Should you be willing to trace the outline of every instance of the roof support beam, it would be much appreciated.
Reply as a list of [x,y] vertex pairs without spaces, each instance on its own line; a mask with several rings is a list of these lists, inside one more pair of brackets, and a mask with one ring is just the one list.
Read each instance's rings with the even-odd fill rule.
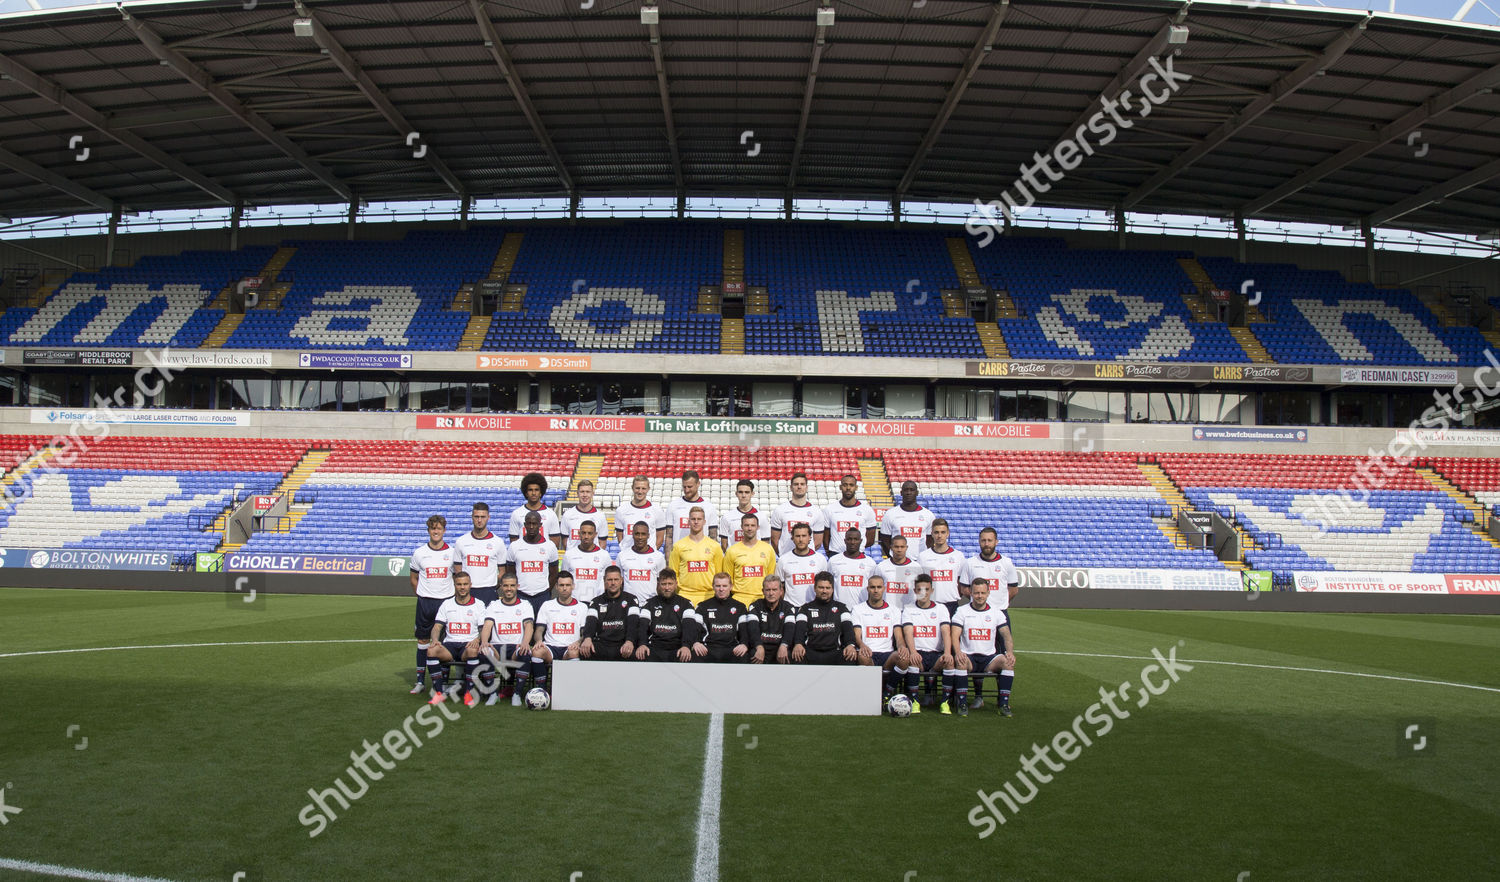
[[[314,40],[340,70],[354,83],[365,97],[396,130],[408,146],[422,135],[409,122],[323,24],[301,0],[295,0],[295,7],[299,15],[311,21]],[[454,173],[438,156],[425,139],[419,148],[413,151],[413,158],[424,158],[453,193],[462,195],[467,189]]]
[[684,196],[685,190],[681,160],[672,112],[668,82],[665,70],[660,34],[659,23],[653,22],[648,24],[649,40],[660,101],[662,106],[666,135],[674,177],[675,193],[679,196]]
[[1175,16],[1168,20],[1115,75],[1070,125],[1064,128],[1059,138],[1043,155],[1049,156],[1054,155],[1059,144],[1065,141],[1072,141],[1076,133],[1086,128],[1090,120],[1105,107],[1106,103],[1120,94],[1126,85],[1149,60],[1157,55],[1167,46],[1171,27],[1182,23],[1192,3],[1188,0]]
[[115,201],[99,193],[75,183],[56,173],[9,151],[0,149],[0,164],[70,195],[84,203],[106,211],[113,211],[116,207]]
[[1360,36],[1373,16],[1368,15],[1356,25],[1346,30],[1326,47],[1317,57],[1310,59],[1278,79],[1264,95],[1252,101],[1212,131],[1196,146],[1182,153],[1165,168],[1134,189],[1124,200],[1124,208],[1130,209],[1186,168],[1209,154],[1277,105],[1281,99],[1293,93],[1338,61]]
[[1363,222],[1373,227],[1380,226],[1414,211],[1500,177],[1500,158],[1446,182],[1432,186],[1410,197],[1362,218]]
[[246,106],[224,86],[216,81],[208,72],[165,43],[158,34],[120,5],[118,9],[124,20],[140,42],[156,57],[202,91],[247,127],[277,148],[345,200],[354,198],[352,190],[329,170],[318,163],[304,150],[276,130],[272,125]]
[[897,188],[898,196],[903,195],[909,190],[921,166],[935,145],[942,131],[991,48],[1009,10],[1010,0],[1000,0],[991,7],[990,19],[979,36],[958,76],[950,87],[943,104],[913,156]]
[[1329,175],[1366,156],[1403,134],[1412,131],[1429,120],[1456,107],[1477,95],[1489,93],[1500,84],[1500,63],[1469,78],[1462,83],[1435,96],[1375,132],[1370,140],[1352,144],[1320,163],[1300,173],[1285,183],[1242,206],[1239,210],[1245,215],[1254,215]]
[[565,190],[569,193],[576,191],[573,179],[554,144],[530,98],[510,56],[495,27],[485,10],[485,0],[469,0],[469,4],[487,48],[505,78],[506,84],[547,156],[550,160]]
[[105,116],[64,89],[57,83],[32,71],[11,58],[0,56],[0,70],[12,81],[61,109],[85,124],[175,174],[221,203],[234,205],[235,197],[231,191],[127,130],[114,127]]
[[805,85],[799,120],[789,167],[786,189],[788,195],[795,190],[796,179],[809,121],[816,80],[826,42],[827,26],[820,25],[816,27],[814,43]]

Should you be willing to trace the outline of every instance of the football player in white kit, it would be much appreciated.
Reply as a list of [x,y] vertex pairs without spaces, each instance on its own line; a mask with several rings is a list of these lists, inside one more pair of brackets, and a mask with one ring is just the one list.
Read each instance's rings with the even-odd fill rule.
[[985,527],[978,533],[979,553],[965,561],[965,576],[962,581],[966,584],[980,577],[987,579],[991,590],[991,604],[1002,611],[1008,610],[1011,601],[1019,590],[1020,576],[1012,558],[997,551],[997,531],[992,527]]
[[999,696],[997,714],[1008,717],[1012,716],[1009,700],[1014,679],[1015,655],[1006,613],[988,604],[990,590],[987,578],[975,578],[970,587],[970,602],[959,606],[952,617],[952,630],[958,644],[956,658],[958,670],[955,683],[959,715],[966,715],[968,708],[968,675],[970,671],[997,674]]
[[561,568],[571,573],[574,581],[573,596],[582,603],[588,603],[603,593],[604,571],[614,563],[607,550],[595,544],[596,524],[591,520],[584,520],[578,525],[579,543],[564,553]]
[[421,694],[425,689],[431,635],[436,614],[443,602],[454,595],[453,577],[454,567],[459,561],[459,551],[444,540],[447,519],[441,515],[432,515],[425,521],[430,540],[416,548],[410,559],[410,584],[416,599],[415,628],[417,671],[415,683],[409,694]]
[[624,590],[639,599],[656,596],[658,575],[668,567],[663,551],[648,544],[653,528],[649,522],[640,520],[631,527],[632,544],[628,547],[623,546],[617,557],[624,581]]
[[459,568],[471,576],[471,594],[482,603],[492,603],[499,598],[498,588],[499,572],[509,563],[505,540],[490,531],[488,525],[490,514],[489,506],[482,501],[473,504],[471,516],[473,524],[473,530],[460,535],[453,544],[459,553]]
[[797,472],[790,479],[791,498],[777,507],[772,513],[770,519],[771,539],[779,556],[786,553],[793,548],[791,530],[798,523],[807,524],[811,531],[813,549],[821,547],[826,527],[826,521],[822,510],[807,499],[808,479],[804,473]]
[[860,529],[864,537],[862,548],[876,545],[878,520],[872,507],[865,501],[857,499],[858,479],[855,475],[845,475],[840,480],[840,499],[824,506],[825,526],[822,546],[827,549],[851,528]]
[[814,595],[815,577],[828,569],[828,560],[824,555],[811,549],[811,527],[804,523],[792,527],[793,548],[791,552],[777,557],[776,573],[782,580],[788,601],[799,607],[811,601]]
[[[650,482],[646,476],[639,475],[632,478],[632,499],[618,505],[614,513],[614,522],[618,544],[622,549],[631,543],[634,524],[644,520],[652,532],[653,542],[657,548],[664,546],[668,516],[665,507],[654,504],[648,497]],[[652,595],[655,591],[654,577],[649,588]]]
[[740,479],[737,483],[735,491],[737,506],[724,513],[720,518],[719,535],[721,546],[727,551],[730,545],[743,541],[742,519],[745,514],[756,514],[758,526],[757,534],[759,539],[768,540],[772,534],[768,516],[761,513],[753,503],[754,483],[748,479]]
[[690,512],[694,507],[703,508],[706,527],[706,534],[717,541],[720,516],[715,504],[703,498],[700,493],[701,479],[698,472],[694,470],[683,471],[681,480],[682,496],[674,499],[668,507],[669,537],[672,545],[690,534]]
[[886,587],[885,595],[887,602],[902,609],[914,602],[913,589],[916,577],[923,572],[922,565],[907,556],[908,542],[904,536],[891,536],[889,556],[878,564],[878,572],[884,578]]
[[519,596],[516,575],[508,572],[500,578],[500,600],[487,605],[486,612],[488,619],[480,653],[489,661],[492,669],[480,673],[486,696],[485,705],[494,705],[499,700],[510,700],[515,692],[510,676],[506,676],[506,686],[498,692],[493,688],[495,676],[509,661],[515,669],[521,668],[529,658],[529,648],[532,643],[535,613],[531,605]]
[[835,598],[851,609],[864,602],[868,581],[878,574],[878,566],[874,559],[863,553],[863,533],[859,528],[851,527],[840,538],[844,543],[844,550],[828,557],[828,570],[835,576]]
[[[557,660],[579,658],[583,629],[590,608],[572,596],[574,585],[572,573],[560,572],[556,580],[555,591],[556,597],[543,603],[536,619],[529,668],[530,679],[540,688],[548,689],[548,671],[551,663]],[[524,696],[525,690],[518,681],[518,692]]]
[[906,691],[913,704],[913,713],[920,713],[919,690],[922,671],[943,672],[943,700],[945,709],[952,690],[951,673],[955,666],[950,643],[950,617],[946,608],[932,600],[933,592],[931,578],[924,573],[916,577],[913,588],[914,602],[901,612],[908,657],[905,680]]
[[931,577],[934,590],[934,600],[948,608],[950,615],[967,596],[961,580],[965,566],[965,559],[963,554],[948,544],[949,528],[947,521],[940,518],[932,522],[931,531],[932,547],[921,550],[916,558],[926,574]]
[[548,599],[550,590],[557,577],[559,555],[557,546],[548,540],[542,532],[543,518],[536,512],[528,512],[523,522],[523,533],[521,539],[512,543],[509,552],[513,562],[521,595],[533,605],[534,610],[539,611],[542,603]]
[[882,707],[899,688],[900,675],[896,673],[897,663],[905,654],[900,652],[904,645],[902,630],[902,612],[883,600],[884,584],[879,574],[869,577],[866,598],[851,606],[859,664],[880,666],[883,672]]
[[596,528],[596,536],[608,536],[608,524],[605,513],[598,509],[593,502],[595,488],[592,480],[584,479],[578,482],[576,489],[578,500],[577,505],[564,511],[561,517],[561,522],[564,539],[564,552],[577,547],[580,541],[579,527],[585,520],[592,521]]
[[920,553],[928,544],[929,531],[935,516],[933,512],[917,504],[918,486],[914,481],[908,480],[901,485],[900,492],[901,504],[886,511],[879,524],[879,535],[883,553],[889,555],[891,537],[899,535],[907,538],[913,557],[920,558]]
[[542,518],[543,535],[550,538],[560,551],[563,546],[563,541],[561,521],[553,510],[543,502],[548,486],[545,476],[537,472],[531,472],[522,478],[521,489],[526,502],[511,512],[509,520],[509,540],[514,545],[522,536],[526,516],[533,512]]
[[487,606],[470,594],[470,577],[465,572],[452,576],[455,592],[454,596],[444,601],[436,614],[430,637],[432,646],[428,655],[429,678],[432,684],[432,694],[429,704],[439,704],[447,698],[444,688],[445,673],[448,664],[461,661],[465,666],[463,701],[466,706],[473,707],[478,701],[475,679],[487,616]]

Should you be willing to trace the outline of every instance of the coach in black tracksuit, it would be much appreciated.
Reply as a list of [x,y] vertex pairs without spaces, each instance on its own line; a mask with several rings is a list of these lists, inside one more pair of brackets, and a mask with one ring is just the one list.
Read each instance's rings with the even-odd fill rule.
[[692,654],[688,647],[700,639],[702,625],[692,604],[677,595],[677,580],[675,571],[666,568],[658,576],[658,596],[646,601],[640,608],[636,656],[637,660],[666,661],[690,661]]
[[764,598],[753,602],[748,609],[748,625],[750,633],[750,645],[753,649],[751,662],[769,664],[790,662],[790,655],[795,637],[797,608],[784,599],[784,588],[779,577],[773,574],[765,578],[763,586]]
[[694,661],[741,663],[752,658],[754,644],[752,640],[747,609],[743,603],[733,598],[730,577],[725,573],[719,573],[713,579],[714,596],[699,604],[696,611],[703,628],[701,639],[691,645]]
[[854,634],[852,617],[848,608],[833,598],[834,582],[832,574],[826,571],[816,575],[814,586],[815,599],[799,608],[796,617],[797,628],[791,657],[794,662],[813,664],[840,664],[853,663],[857,658],[857,647]]
[[639,604],[634,595],[623,591],[623,576],[619,567],[612,565],[606,569],[604,579],[604,592],[589,602],[589,612],[582,630],[583,643],[580,651],[584,658],[596,660],[627,660],[633,656],[636,646],[634,642],[638,635]]

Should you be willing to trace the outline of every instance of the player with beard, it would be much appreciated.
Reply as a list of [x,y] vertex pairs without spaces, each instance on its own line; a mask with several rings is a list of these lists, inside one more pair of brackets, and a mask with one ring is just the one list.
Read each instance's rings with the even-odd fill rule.
[[472,531],[463,534],[453,543],[460,556],[461,570],[471,576],[471,594],[481,602],[487,604],[499,599],[498,587],[501,569],[510,570],[505,540],[491,532],[488,527],[490,513],[488,504],[477,501],[472,507],[471,518],[473,525]]
[[682,496],[673,500],[668,507],[668,521],[671,526],[670,536],[674,545],[691,532],[690,517],[693,507],[701,508],[704,514],[706,535],[716,540],[718,536],[719,513],[714,504],[701,496],[700,492],[701,480],[697,471],[688,470],[683,472],[681,480]]
[[859,529],[864,537],[862,548],[872,547],[876,545],[878,520],[873,509],[867,502],[857,499],[858,479],[853,475],[845,475],[840,480],[840,499],[823,507],[826,524],[823,536],[823,548],[830,548],[836,539],[843,536],[850,529]]
[[792,529],[793,547],[792,552],[778,556],[776,572],[785,587],[788,599],[799,607],[813,600],[815,577],[828,569],[828,559],[820,553],[811,549],[811,528],[806,524],[799,524]]

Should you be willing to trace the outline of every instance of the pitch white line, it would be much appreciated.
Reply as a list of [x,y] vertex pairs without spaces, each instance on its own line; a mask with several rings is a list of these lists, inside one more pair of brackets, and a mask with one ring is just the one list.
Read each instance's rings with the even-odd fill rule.
[[[1273,670],[1318,673],[1432,685],[1436,685],[1500,693],[1500,688],[1446,681],[1326,669],[1198,659],[1181,659],[1183,663],[1231,666]],[[1021,655],[1053,655],[1098,658],[1109,658],[1154,661],[1154,657],[1080,652],[1027,650]]]
[[710,717],[706,742],[697,833],[697,843],[693,877],[694,882],[718,882],[721,789],[722,785],[723,713],[714,712]]
[[28,651],[0,653],[1,658],[112,651],[188,648],[240,646],[340,644],[357,643],[414,643],[411,639],[387,638],[379,639],[336,639],[314,640],[260,641],[187,643],[175,644],[137,645]]
[[0,868],[57,877],[87,880],[94,882],[173,882],[159,877],[147,877],[116,873],[107,873],[13,859],[0,858]]

